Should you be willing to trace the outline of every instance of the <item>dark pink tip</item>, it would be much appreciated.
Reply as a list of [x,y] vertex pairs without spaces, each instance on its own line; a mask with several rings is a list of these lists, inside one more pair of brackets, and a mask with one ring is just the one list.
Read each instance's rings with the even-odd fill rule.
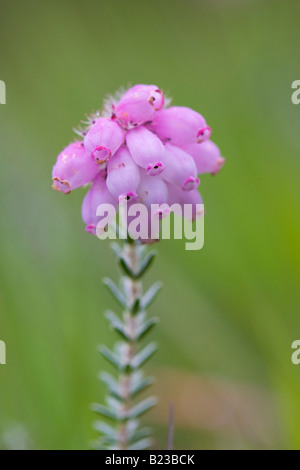
[[212,129],[208,126],[205,127],[200,129],[197,134],[197,139],[198,143],[204,142],[205,141],[209,139],[210,139],[212,130],[210,130]]
[[124,201],[134,200],[138,198],[137,194],[133,192],[129,192],[125,194],[121,194],[119,197],[119,203],[126,202]]
[[151,176],[155,176],[160,174],[161,173],[165,170],[165,165],[161,162],[156,162],[158,163],[148,165],[148,166],[146,169],[147,174]]
[[165,100],[164,98],[164,94],[158,89],[157,89],[152,92],[148,100],[148,101],[151,105],[156,111],[161,110],[164,105]]
[[97,163],[102,164],[106,162],[106,161],[112,157],[110,149],[108,149],[108,148],[101,146],[98,147],[97,146],[91,154],[91,156]]
[[160,220],[168,216],[171,212],[170,208],[169,206],[161,209],[159,209],[152,215],[156,218],[159,218]]
[[87,226],[86,227],[86,231],[91,234],[96,235],[96,226],[92,224]]
[[190,191],[195,189],[199,186],[200,182],[199,178],[190,176],[192,177],[189,177],[182,186],[182,190],[186,191]]
[[51,180],[53,180],[53,184],[52,187],[55,191],[62,192],[65,194],[69,194],[71,191],[69,182],[66,180],[62,180],[58,177],[55,177]]

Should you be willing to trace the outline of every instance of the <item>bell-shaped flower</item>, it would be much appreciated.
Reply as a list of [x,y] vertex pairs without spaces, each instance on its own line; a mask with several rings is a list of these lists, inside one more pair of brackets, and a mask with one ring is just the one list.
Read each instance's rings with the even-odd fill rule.
[[[108,224],[113,221],[118,204],[117,205],[117,200],[110,192],[107,187],[105,177],[105,173],[101,172],[95,179],[92,186],[84,198],[82,206],[82,218],[86,226],[86,231],[95,235],[98,230],[103,232]],[[100,206],[104,210],[100,216],[98,210]]]
[[163,109],[154,115],[152,122],[147,126],[164,142],[169,142],[174,145],[180,146],[191,143],[196,143],[200,141],[205,140],[210,137],[210,129],[207,125],[203,116],[197,112],[187,107],[176,107],[172,107]]
[[100,117],[96,121],[89,130],[84,139],[84,143],[86,150],[95,162],[102,164],[112,157],[123,143],[124,141],[124,132],[116,121],[106,118]]
[[220,148],[212,141],[209,140],[200,144],[190,144],[183,147],[185,151],[191,155],[196,163],[197,169],[198,174],[208,173],[215,174],[221,169],[225,162],[225,158],[221,156]]
[[111,159],[107,162],[107,176],[106,183],[109,190],[113,195],[115,197],[120,201],[125,198],[128,200],[137,198],[137,191],[140,181],[140,169],[131,156],[128,150],[125,146],[122,146]]
[[145,123],[151,121],[156,111],[160,110],[164,104],[164,94],[154,85],[136,85],[131,88],[124,94],[120,100],[114,107],[114,116],[120,123],[120,124],[126,128],[131,128]]
[[53,189],[67,194],[71,192],[72,190],[89,183],[93,180],[99,171],[99,167],[89,156],[86,151],[82,142],[75,142],[71,144],[63,151],[58,156],[57,161],[52,171]]
[[168,191],[167,184],[160,178],[154,178],[144,173],[141,177],[141,181],[138,190],[139,202],[143,204],[148,208],[151,208],[151,205],[158,204],[160,205],[168,201]]
[[171,209],[174,205],[174,213],[178,215],[182,216],[190,220],[195,220],[204,215],[203,202],[200,194],[197,189],[188,192],[181,189],[173,185],[168,184],[168,192],[169,194],[168,203]]
[[168,143],[165,146],[165,160],[166,168],[164,172],[161,176],[164,180],[171,184],[178,186],[185,191],[189,191],[195,189],[199,186],[200,182],[197,176],[197,170],[196,165],[192,157],[180,148]]
[[148,175],[153,176],[160,174],[165,170],[165,165],[164,161],[165,153],[165,149],[160,139],[145,127],[141,126],[127,132],[126,137],[126,143],[133,159],[139,166],[145,169]]

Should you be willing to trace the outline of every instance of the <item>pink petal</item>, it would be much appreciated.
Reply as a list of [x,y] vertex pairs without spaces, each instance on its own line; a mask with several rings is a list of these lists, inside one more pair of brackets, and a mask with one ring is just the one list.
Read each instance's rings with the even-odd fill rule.
[[[179,205],[181,209],[177,211],[175,206],[174,207],[174,213],[177,213],[177,216],[181,214],[191,220],[195,220],[204,215],[203,207],[202,206],[203,202],[200,194],[197,189],[188,192],[181,189],[172,185],[168,185],[169,197],[168,202],[170,206],[174,205]],[[189,205],[189,211],[184,205]],[[201,207],[198,206],[201,205]]]
[[159,138],[143,126],[130,130],[126,135],[126,142],[131,155],[135,162],[140,166],[145,169],[149,175],[154,176],[163,172],[165,168],[164,160],[165,150],[163,145]]
[[124,133],[118,123],[113,120],[106,118],[99,118],[92,126],[85,137],[84,144],[87,151],[94,161],[100,164],[104,163],[115,154],[124,141]]
[[107,178],[106,183],[109,190],[117,199],[130,198],[137,198],[137,189],[140,182],[140,172],[139,168],[132,158],[128,150],[125,146],[122,146],[108,162],[107,167]]
[[182,188],[183,190],[188,191],[195,189],[199,186],[200,182],[197,176],[197,169],[194,161],[192,157],[181,149],[168,143],[165,146],[165,160],[166,168],[164,172],[161,176],[166,182],[173,184]]
[[72,190],[89,183],[93,180],[99,171],[99,167],[89,156],[86,151],[82,142],[74,142],[67,147],[64,151],[60,153],[52,172],[53,185],[53,189],[60,191],[66,194],[70,193]]
[[97,216],[97,208],[101,205],[106,204],[110,204],[117,210],[117,200],[109,191],[106,185],[105,176],[104,172],[98,175],[95,179],[91,188],[86,195],[83,202],[82,207],[82,218],[86,226],[86,230],[92,234],[96,234],[96,230],[97,226],[103,217]]
[[190,144],[183,147],[185,151],[191,155],[196,163],[197,169],[198,174],[206,173],[210,173],[215,174],[221,169],[224,164],[225,160],[221,155],[219,148],[216,144],[209,140],[200,144]]
[[148,124],[149,129],[156,133],[163,142],[169,142],[175,145],[179,146],[190,143],[196,143],[203,137],[201,133],[204,133],[207,139],[208,128],[209,129],[202,115],[191,109],[186,107],[172,107],[163,109],[155,114],[151,123]]
[[166,183],[162,179],[158,178],[153,178],[145,173],[142,173],[141,177],[141,181],[137,191],[139,198],[139,202],[146,205],[150,209],[152,204],[162,204],[167,203],[168,199],[168,189]]
[[152,119],[156,111],[161,109],[164,104],[164,94],[154,85],[135,85],[126,92],[114,109],[114,114],[117,120],[125,127],[130,128],[143,124]]

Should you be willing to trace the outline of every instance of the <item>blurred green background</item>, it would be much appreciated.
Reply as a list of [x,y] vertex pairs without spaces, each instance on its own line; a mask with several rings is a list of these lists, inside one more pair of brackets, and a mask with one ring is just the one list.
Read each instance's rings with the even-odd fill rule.
[[100,341],[111,345],[114,338],[101,312],[114,303],[100,282],[105,274],[117,279],[118,274],[108,242],[101,242],[85,232],[79,211],[84,191],[78,190],[68,197],[51,191],[51,170],[57,155],[73,138],[72,130],[88,112],[100,108],[104,95],[128,84],[154,83],[171,95],[175,104],[189,106],[201,112],[213,128],[213,137],[227,159],[224,169],[215,177],[204,175],[201,180],[201,190],[206,208],[204,250],[197,252],[185,252],[183,241],[164,241],[157,245],[159,256],[145,284],[160,278],[165,288],[151,310],[162,319],[154,335],[160,344],[159,352],[147,369],[160,377],[155,391],[161,398],[160,407],[144,419],[155,428],[157,449],[166,448],[168,403],[175,402],[175,449],[300,449],[300,368],[291,363],[291,343],[300,337],[299,307],[300,303],[299,134],[300,108],[291,103],[291,82],[300,78],[299,55],[299,28],[300,2],[296,0],[146,0],[34,1],[0,0],[0,77],[7,85],[7,105],[0,105],[0,214],[0,338],[7,344],[7,365],[0,367],[0,447],[27,447],[35,449],[84,449],[95,436],[91,426],[94,416],[89,410],[89,402],[102,401],[104,391],[95,374],[105,365],[95,349]]

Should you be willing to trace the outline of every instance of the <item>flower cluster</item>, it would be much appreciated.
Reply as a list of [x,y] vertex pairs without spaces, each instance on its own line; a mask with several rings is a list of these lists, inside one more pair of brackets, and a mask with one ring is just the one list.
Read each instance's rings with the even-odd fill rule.
[[200,183],[198,175],[204,173],[216,174],[225,163],[219,149],[210,139],[211,130],[202,115],[187,107],[166,106],[164,94],[155,85],[136,85],[126,91],[118,101],[111,100],[105,113],[90,118],[87,128],[82,131],[82,140],[72,143],[59,155],[52,174],[53,188],[66,194],[79,187],[91,183],[91,187],[85,197],[82,207],[82,216],[88,232],[95,234],[98,221],[97,208],[103,204],[112,204],[116,209],[123,200],[128,203],[139,202],[150,208],[152,204],[202,204],[201,197],[197,189]]

